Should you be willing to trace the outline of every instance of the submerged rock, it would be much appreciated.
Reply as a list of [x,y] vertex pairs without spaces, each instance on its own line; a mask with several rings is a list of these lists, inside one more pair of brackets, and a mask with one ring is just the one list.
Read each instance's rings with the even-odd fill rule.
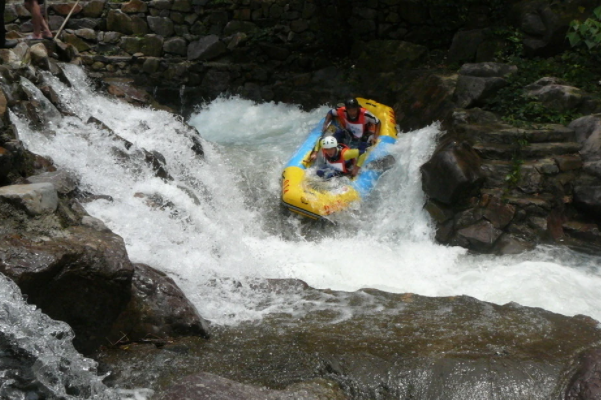
[[160,400],[179,400],[183,399],[196,400],[210,399],[215,400],[316,400],[320,399],[339,400],[344,400],[348,398],[336,383],[321,379],[316,381],[293,385],[284,390],[276,390],[239,383],[210,373],[201,373],[186,377],[177,384],[172,386],[157,399]]
[[[597,321],[583,316],[570,317],[516,304],[496,305],[465,296],[443,297],[427,297],[409,294],[392,294],[370,289],[349,293],[315,290],[302,285],[288,286],[281,284],[279,292],[314,301],[327,301],[327,307],[317,307],[300,315],[279,314],[266,316],[261,323],[251,322],[233,326],[214,326],[211,340],[184,339],[170,346],[187,349],[175,352],[168,345],[162,349],[152,346],[128,347],[128,351],[108,350],[99,358],[112,367],[117,384],[124,378],[128,383],[155,389],[161,399],[173,399],[176,393],[189,399],[206,399],[227,380],[202,375],[185,379],[182,387],[174,377],[198,368],[198,360],[202,360],[202,371],[255,386],[247,394],[254,393],[258,386],[281,390],[299,382],[310,383],[319,378],[336,382],[350,399],[463,399],[518,398],[540,399],[559,398],[566,390],[572,374],[570,368],[583,351],[595,349],[601,336]],[[253,399],[256,397],[232,397],[245,386],[230,382],[227,398]],[[595,385],[593,363],[586,381]],[[205,395],[196,397],[188,391],[201,391]]]

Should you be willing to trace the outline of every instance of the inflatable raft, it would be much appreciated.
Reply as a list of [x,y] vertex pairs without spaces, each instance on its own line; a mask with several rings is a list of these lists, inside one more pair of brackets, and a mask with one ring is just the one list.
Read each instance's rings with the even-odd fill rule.
[[394,111],[389,107],[372,100],[358,98],[360,105],[374,114],[381,122],[379,141],[374,145],[368,148],[367,158],[355,179],[341,178],[334,178],[327,182],[321,180],[310,173],[310,169],[319,161],[320,157],[312,163],[309,158],[312,150],[317,142],[321,138],[324,119],[310,132],[307,138],[284,167],[282,178],[282,193],[281,197],[283,205],[291,211],[313,219],[327,219],[332,214],[346,209],[366,198],[370,194],[379,178],[387,168],[382,164],[388,164],[394,160],[389,151],[391,145],[396,142],[398,133]]

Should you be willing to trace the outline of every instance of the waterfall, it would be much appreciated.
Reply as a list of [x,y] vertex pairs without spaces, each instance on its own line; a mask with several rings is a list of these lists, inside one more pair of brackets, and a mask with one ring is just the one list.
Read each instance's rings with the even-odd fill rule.
[[[74,116],[65,116],[54,122],[56,135],[46,136],[14,117],[21,138],[31,151],[52,158],[58,167],[68,170],[79,178],[83,190],[104,196],[85,204],[86,210],[124,238],[131,259],[157,268],[172,276],[204,317],[216,324],[234,324],[277,312],[304,312],[324,305],[297,292],[273,293],[256,284],[269,279],[300,279],[317,288],[351,291],[366,287],[399,293],[408,292],[431,296],[466,295],[501,304],[515,302],[568,315],[585,314],[601,320],[601,300],[596,293],[601,281],[598,257],[582,255],[563,248],[544,246],[520,255],[505,256],[471,255],[462,248],[437,245],[429,215],[424,211],[419,168],[430,155],[441,132],[437,124],[402,134],[392,151],[399,162],[382,177],[373,195],[358,208],[340,216],[338,226],[324,226],[282,212],[279,202],[281,169],[311,128],[326,114],[326,106],[308,112],[295,105],[269,103],[259,104],[235,97],[223,98],[199,106],[188,123],[170,113],[134,106],[94,93],[84,72],[74,65],[63,66],[74,87],[69,88],[49,74],[45,78]],[[170,179],[160,179],[140,155],[142,151],[162,153]],[[195,136],[204,146],[204,159],[192,150]],[[102,121],[113,133],[87,122],[91,116]],[[134,144],[128,149],[114,135]]]

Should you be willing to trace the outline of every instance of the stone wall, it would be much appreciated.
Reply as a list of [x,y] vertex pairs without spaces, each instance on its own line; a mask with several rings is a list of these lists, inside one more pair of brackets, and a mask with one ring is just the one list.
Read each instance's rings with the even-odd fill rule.
[[[364,42],[387,41],[388,50],[392,43],[412,43],[447,49],[453,36],[444,30],[457,29],[449,12],[457,12],[456,7],[445,9],[437,1],[389,0],[381,1],[301,0],[288,1],[280,0],[132,0],[128,2],[99,0],[81,1],[75,8],[59,39],[74,46],[93,76],[120,76],[135,77],[136,84],[148,87],[159,87],[159,96],[164,92],[179,98],[183,86],[199,98],[212,98],[224,92],[238,93],[255,100],[280,100],[312,105],[355,91],[365,92],[360,83],[348,76],[326,88],[318,79],[329,81],[341,73],[339,68],[335,73],[326,71],[320,78],[306,73],[338,65],[349,57],[357,59],[367,46]],[[8,2],[5,15],[10,37],[21,37],[32,30],[29,14],[20,2]],[[48,7],[48,18],[52,30],[58,30],[75,3],[50,1]],[[465,29],[482,28],[490,19],[491,8],[474,7],[466,11]],[[323,90],[323,94],[292,94],[311,84]],[[394,49],[407,51],[406,46],[393,45]]]

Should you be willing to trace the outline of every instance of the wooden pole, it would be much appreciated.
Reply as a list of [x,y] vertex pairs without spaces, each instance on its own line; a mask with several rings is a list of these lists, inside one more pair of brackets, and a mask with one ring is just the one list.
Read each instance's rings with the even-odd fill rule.
[[75,4],[74,5],[66,17],[61,26],[54,37],[53,40],[56,41],[63,29],[73,12],[76,6],[78,5],[79,1],[80,0],[76,0]]

